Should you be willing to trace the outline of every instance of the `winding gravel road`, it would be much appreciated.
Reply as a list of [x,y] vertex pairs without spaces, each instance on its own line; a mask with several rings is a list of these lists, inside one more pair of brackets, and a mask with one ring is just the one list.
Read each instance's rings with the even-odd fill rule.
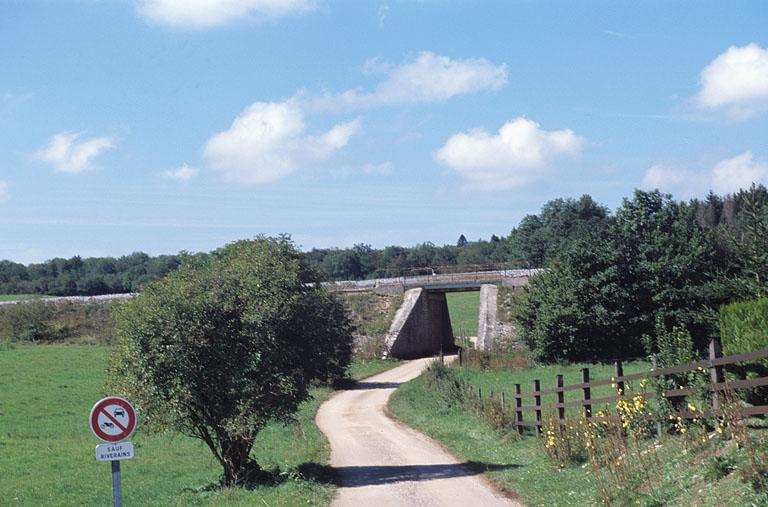
[[362,381],[356,388],[338,393],[320,407],[316,419],[318,425],[328,438],[331,446],[331,465],[337,472],[341,483],[333,505],[340,507],[411,506],[448,506],[467,507],[522,506],[493,489],[476,471],[460,462],[429,438],[391,419],[385,412],[387,400],[399,384],[415,378],[432,359],[419,359]]

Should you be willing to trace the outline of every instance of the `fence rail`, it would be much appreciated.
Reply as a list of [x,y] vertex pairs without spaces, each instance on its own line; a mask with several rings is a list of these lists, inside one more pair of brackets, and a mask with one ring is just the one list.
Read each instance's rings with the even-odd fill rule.
[[[739,363],[768,358],[768,349],[727,356],[722,356],[720,341],[715,339],[710,342],[707,359],[665,368],[653,368],[647,371],[628,375],[623,375],[623,361],[614,361],[614,376],[610,379],[602,379],[590,380],[589,368],[583,368],[581,372],[581,382],[572,384],[564,385],[562,375],[556,375],[554,388],[541,389],[541,379],[533,379],[533,391],[523,392],[521,384],[514,384],[514,423],[519,433],[523,433],[525,427],[533,427],[540,433],[542,426],[542,412],[556,409],[558,419],[566,421],[566,409],[579,409],[578,417],[584,416],[588,419],[599,419],[592,414],[592,406],[614,402],[626,397],[625,383],[632,381],[703,370],[709,373],[710,381],[709,391],[713,410],[701,412],[678,410],[675,415],[688,419],[704,416],[712,417],[719,406],[719,393],[726,389],[735,389],[768,386],[768,376],[726,382],[724,376],[724,367]],[[644,392],[645,399],[663,398],[681,400],[693,394],[692,388],[682,387],[659,392]],[[592,399],[592,388],[610,385],[616,390],[614,395]],[[743,407],[742,415],[759,415],[768,414],[768,404],[750,407]],[[581,400],[565,401],[565,393],[578,390],[582,392]],[[547,395],[554,395],[557,401],[553,403],[542,403],[541,398]],[[461,349],[459,355],[459,364],[464,363]],[[524,404],[524,400],[533,400],[533,404]],[[525,418],[526,412],[534,417]]]

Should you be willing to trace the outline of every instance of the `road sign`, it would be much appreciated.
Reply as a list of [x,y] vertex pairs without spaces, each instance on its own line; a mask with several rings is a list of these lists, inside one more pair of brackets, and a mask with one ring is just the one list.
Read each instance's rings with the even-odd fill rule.
[[137,414],[133,407],[127,400],[117,397],[108,397],[101,400],[95,404],[91,411],[89,419],[91,429],[97,438],[105,442],[114,443],[127,439],[135,431],[137,420]]
[[122,443],[98,444],[95,449],[96,459],[99,461],[117,461],[131,459],[134,457],[134,445],[130,442],[120,442]]

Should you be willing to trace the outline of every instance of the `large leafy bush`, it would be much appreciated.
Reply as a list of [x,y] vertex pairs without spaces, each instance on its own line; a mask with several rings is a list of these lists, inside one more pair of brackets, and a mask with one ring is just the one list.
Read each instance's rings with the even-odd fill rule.
[[248,479],[249,472],[259,469],[248,458],[256,436],[268,421],[289,419],[301,402],[308,398],[308,387],[312,381],[326,381],[342,376],[350,359],[351,329],[342,305],[317,283],[317,275],[306,268],[298,251],[288,239],[259,237],[255,240],[236,242],[205,258],[193,258],[166,278],[147,285],[142,293],[122,307],[118,314],[119,348],[111,368],[111,377],[117,390],[139,405],[144,421],[153,426],[171,428],[204,441],[224,469],[224,485],[233,485]]

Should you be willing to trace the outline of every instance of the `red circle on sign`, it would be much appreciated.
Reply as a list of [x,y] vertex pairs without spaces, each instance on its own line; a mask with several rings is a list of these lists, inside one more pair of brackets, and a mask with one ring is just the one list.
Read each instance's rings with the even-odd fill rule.
[[89,419],[91,430],[101,440],[112,443],[121,441],[127,439],[134,432],[137,421],[137,417],[136,412],[132,405],[125,399],[117,397],[109,397],[101,400],[95,404],[91,411]]

